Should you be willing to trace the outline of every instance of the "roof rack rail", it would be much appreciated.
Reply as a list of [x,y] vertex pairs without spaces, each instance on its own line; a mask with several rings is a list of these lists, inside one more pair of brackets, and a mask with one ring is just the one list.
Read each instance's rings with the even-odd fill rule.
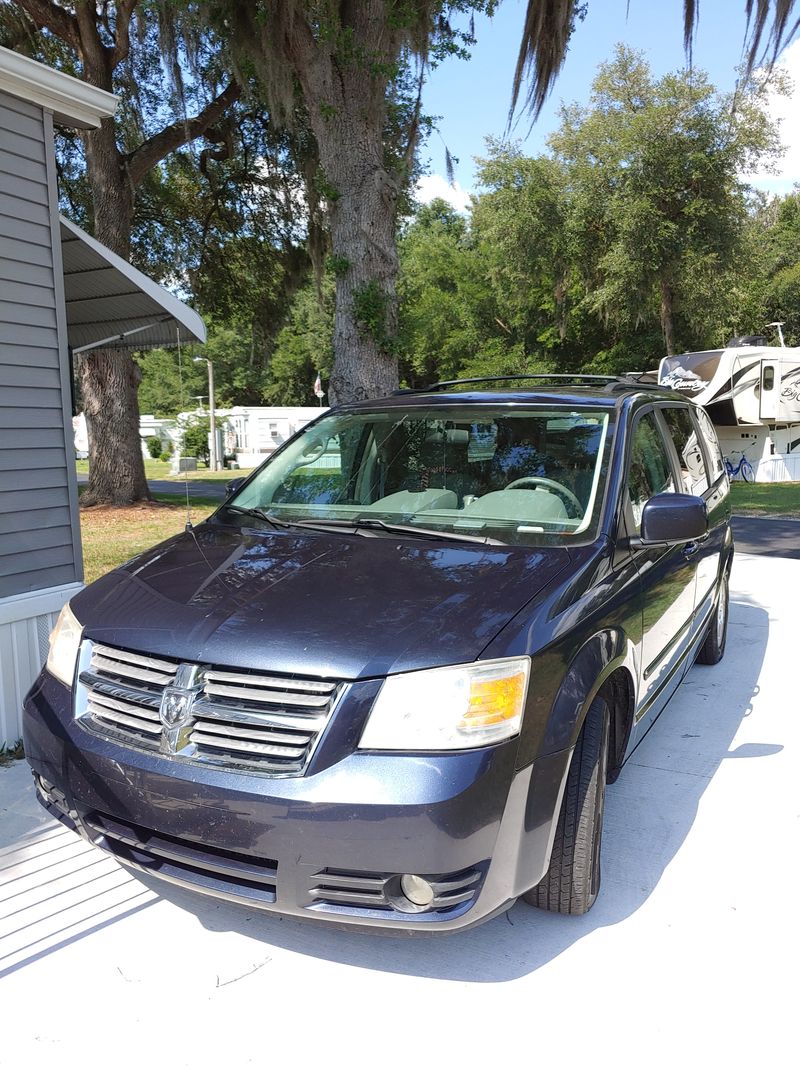
[[589,374],[551,373],[537,373],[531,374],[488,376],[440,381],[426,387],[396,390],[393,395],[424,392],[431,392],[445,389],[456,385],[475,384],[490,382],[525,380],[547,380],[601,382],[610,383],[618,381],[618,376]]
[[653,381],[649,372],[630,372],[623,375],[608,375],[573,373],[543,373],[476,377],[441,381],[425,387],[396,390],[392,395],[403,395],[415,393],[428,393],[443,390],[454,386],[478,384],[490,382],[523,381],[543,381],[569,382],[602,385],[605,392],[615,392],[634,387],[641,389],[664,389],[657,381]]

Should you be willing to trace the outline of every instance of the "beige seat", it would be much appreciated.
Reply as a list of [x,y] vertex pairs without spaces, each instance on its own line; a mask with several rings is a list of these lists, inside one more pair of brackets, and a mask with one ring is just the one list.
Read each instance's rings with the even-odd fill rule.
[[533,489],[518,488],[490,492],[472,502],[464,509],[463,517],[471,517],[509,519],[522,522],[560,521],[567,518],[567,512],[563,502],[558,495],[541,488]]
[[455,509],[459,503],[456,493],[451,490],[439,488],[431,488],[417,491],[403,490],[388,495],[370,504],[368,510],[405,514],[414,514],[420,511],[436,508],[441,509]]

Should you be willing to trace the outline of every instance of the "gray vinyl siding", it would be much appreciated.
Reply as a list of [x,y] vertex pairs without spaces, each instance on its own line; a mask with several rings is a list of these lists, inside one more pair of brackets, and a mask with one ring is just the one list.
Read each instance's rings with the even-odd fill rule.
[[66,333],[51,116],[29,103],[0,92],[0,598],[71,584],[82,579],[73,457]]

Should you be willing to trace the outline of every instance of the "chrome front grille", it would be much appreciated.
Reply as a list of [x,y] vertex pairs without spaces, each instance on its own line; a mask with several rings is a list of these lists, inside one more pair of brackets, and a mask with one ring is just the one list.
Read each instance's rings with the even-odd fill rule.
[[302,774],[328,721],[342,686],[334,681],[281,676],[170,661],[86,641],[82,650],[76,713],[79,723],[85,728],[137,749],[160,751],[163,755],[273,776],[294,776]]
[[194,725],[189,739],[205,760],[239,763],[246,761],[249,766],[263,766],[279,772],[297,774],[304,768],[315,742],[327,723],[337,688],[336,683],[309,679],[294,679],[212,669],[205,672],[202,695],[193,706]]
[[159,714],[164,689],[175,682],[178,664],[150,656],[119,650],[100,644],[90,645],[88,668],[80,673],[80,683],[85,687],[86,701],[84,725],[126,741],[135,740],[142,748],[159,749],[163,726]]

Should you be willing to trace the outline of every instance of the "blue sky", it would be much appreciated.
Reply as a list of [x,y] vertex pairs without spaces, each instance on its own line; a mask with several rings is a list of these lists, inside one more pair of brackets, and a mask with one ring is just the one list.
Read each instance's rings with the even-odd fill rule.
[[[442,194],[447,188],[440,176],[444,174],[445,144],[459,161],[455,175],[463,196],[474,188],[474,157],[484,154],[486,136],[502,137],[505,133],[512,75],[517,54],[525,8],[524,0],[502,0],[494,19],[476,17],[476,44],[471,61],[449,60],[430,73],[423,97],[425,113],[439,117],[439,134],[433,133],[426,150],[432,177],[422,184],[420,199]],[[587,18],[576,28],[563,69],[536,125],[528,132],[529,123],[522,118],[511,135],[524,141],[524,149],[532,155],[545,150],[547,136],[558,124],[557,112],[561,102],[587,102],[596,67],[610,57],[618,41],[644,52],[656,76],[684,66],[682,1],[678,0],[589,0]],[[712,82],[722,91],[733,88],[746,30],[745,0],[701,0],[699,25],[694,48],[694,65],[707,71]],[[788,191],[800,174],[800,96],[793,102],[783,101],[775,105],[782,120],[783,139],[789,146],[780,177],[758,176],[753,183],[775,191]],[[796,82],[800,83],[800,41],[785,52],[785,62]],[[458,189],[450,197],[459,202]]]

